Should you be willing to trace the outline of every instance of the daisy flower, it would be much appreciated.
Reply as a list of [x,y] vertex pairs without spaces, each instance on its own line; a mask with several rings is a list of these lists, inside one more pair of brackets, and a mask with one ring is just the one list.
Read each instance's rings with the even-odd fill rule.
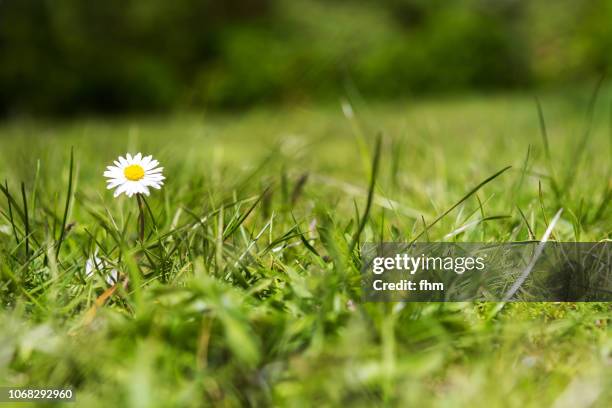
[[157,167],[159,162],[153,159],[151,155],[144,157],[139,153],[133,156],[127,152],[125,159],[122,155],[114,162],[114,166],[108,166],[103,175],[108,178],[107,183],[107,189],[116,189],[113,197],[117,197],[124,192],[129,198],[136,194],[144,194],[148,196],[150,194],[149,187],[160,189],[165,178],[162,174],[163,167]]

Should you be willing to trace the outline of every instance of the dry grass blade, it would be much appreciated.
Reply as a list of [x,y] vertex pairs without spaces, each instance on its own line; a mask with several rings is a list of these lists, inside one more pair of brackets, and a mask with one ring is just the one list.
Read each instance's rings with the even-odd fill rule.
[[[115,293],[121,283],[118,282],[112,286],[104,291],[101,295],[97,297],[93,304],[84,314],[82,322],[83,326],[87,326],[91,324],[96,316],[98,309],[102,307],[111,297]],[[124,288],[127,287],[128,281],[127,276],[121,284]]]

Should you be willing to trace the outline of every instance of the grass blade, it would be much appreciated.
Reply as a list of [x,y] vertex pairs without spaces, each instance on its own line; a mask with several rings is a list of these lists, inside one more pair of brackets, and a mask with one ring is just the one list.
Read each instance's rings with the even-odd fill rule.
[[540,131],[543,141],[544,149],[545,153],[546,165],[548,169],[552,188],[557,198],[560,198],[560,191],[556,182],[555,174],[552,160],[552,156],[550,151],[550,147],[547,129],[545,121],[542,107],[538,98],[536,96],[536,104],[537,108],[540,127]]
[[535,235],[525,215],[519,206],[517,204],[517,208],[521,217],[523,220],[528,230],[530,240],[535,239]]
[[507,215],[498,215],[496,216],[491,216],[485,217],[469,222],[466,224],[445,235],[443,239],[449,239],[454,237],[466,231],[467,230],[480,224],[484,224],[485,222],[490,221],[511,218]]
[[506,302],[510,300],[518,290],[527,278],[543,251],[545,245],[552,233],[553,229],[560,218],[563,211],[562,207],[555,215],[552,220],[550,224],[544,234],[540,242],[536,248],[532,259],[528,265],[519,277],[508,291],[504,297],[503,302]]
[[596,85],[590,100],[587,110],[587,122],[585,131],[576,149],[572,149],[571,154],[572,160],[569,161],[570,165],[566,174],[563,186],[563,192],[567,191],[572,187],[573,183],[577,178],[580,163],[583,157],[592,134],[591,132],[593,123],[595,107],[601,87],[606,76],[602,76]]
[[[19,245],[19,240],[17,232],[17,229],[14,220],[11,201],[12,200],[8,199],[9,196],[7,195],[8,210],[9,214],[9,218],[14,236],[17,245]],[[8,193],[9,189],[7,180],[5,180],[5,188],[8,195]]]
[[370,181],[365,211],[364,212],[359,223],[357,230],[354,235],[351,243],[349,247],[349,253],[352,253],[367,222],[371,208],[374,195],[374,189],[380,161],[382,139],[382,135],[379,134],[376,141],[375,151],[372,164],[371,171]]
[[268,187],[257,199],[249,208],[234,224],[229,226],[227,230],[222,234],[222,239],[224,240],[231,236],[240,226],[252,212],[268,192],[271,187]]
[[58,258],[59,254],[65,235],[66,226],[67,220],[70,204],[72,193],[73,180],[74,158],[74,148],[71,148],[70,158],[69,179],[68,188],[65,207],[63,217],[59,238],[57,243],[56,252],[56,258]]
[[513,166],[507,166],[486,179],[480,183],[466,194],[461,199],[439,216],[431,223],[424,228],[411,242],[412,245],[415,242],[423,235],[443,218],[451,212],[475,193],[481,188],[505,172]]
[[28,210],[27,199],[25,189],[25,185],[22,181],[21,185],[21,189],[23,205],[24,215],[25,238],[25,249],[26,259],[29,258],[29,237],[30,233],[29,228],[29,221]]
[[4,186],[0,184],[0,188],[7,199],[7,200],[12,207],[17,213],[24,223],[25,223],[25,216],[23,211],[20,207],[18,202],[16,200],[10,193],[8,189],[8,184],[5,179],[5,186]]

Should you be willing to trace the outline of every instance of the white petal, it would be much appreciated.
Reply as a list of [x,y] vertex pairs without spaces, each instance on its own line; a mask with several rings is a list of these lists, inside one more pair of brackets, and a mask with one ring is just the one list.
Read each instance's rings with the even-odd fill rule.
[[91,276],[93,273],[94,268],[93,261],[91,258],[86,261],[85,271],[87,277]]
[[131,181],[130,183],[129,192],[131,193],[130,197],[140,192],[140,183],[137,181]]
[[124,183],[124,180],[120,179],[115,179],[108,181],[108,183],[107,188],[110,189],[114,188]]
[[156,167],[159,163],[158,161],[153,159],[145,166],[144,165],[145,170],[150,170]]
[[126,192],[127,188],[127,184],[121,184],[114,193],[114,197],[118,197],[121,194]]
[[108,170],[104,172],[104,176],[110,178],[119,178],[122,174],[122,172],[120,171],[112,171]]
[[152,156],[150,155],[144,157],[141,162],[141,164],[146,170],[146,167],[150,162],[152,158]]
[[136,162],[140,163],[142,158],[142,156],[140,152],[138,152],[134,158],[134,162]]
[[147,186],[157,186],[161,185],[159,181],[148,181],[144,184]]
[[130,163],[131,164],[133,160],[133,159],[130,153],[127,153],[126,156],[128,163]]
[[117,270],[113,269],[106,275],[106,280],[107,284],[112,286],[113,285],[118,281],[118,274]]

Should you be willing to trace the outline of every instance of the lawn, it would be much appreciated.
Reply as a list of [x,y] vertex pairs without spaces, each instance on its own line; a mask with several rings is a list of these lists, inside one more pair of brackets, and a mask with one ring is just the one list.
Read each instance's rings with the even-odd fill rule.
[[[536,103],[532,95],[497,95],[365,105],[361,102],[284,109],[264,108],[241,114],[189,113],[155,117],[97,118],[57,121],[14,119],[0,126],[0,173],[6,181],[0,209],[0,384],[25,387],[73,387],[77,403],[65,406],[233,406],[241,404],[264,406],[521,406],[606,406],[612,396],[612,345],[609,303],[362,303],[359,276],[359,249],[361,242],[410,240],[495,242],[540,239],[558,209],[564,211],[552,234],[558,241],[601,241],[612,237],[610,93],[602,92],[593,110],[589,110],[589,92],[548,93],[540,99],[547,136],[543,137]],[[114,196],[105,187],[104,168],[126,152],[151,154],[162,163],[166,186],[146,197],[145,238],[139,241],[137,200]],[[84,267],[94,254],[108,267],[87,278]],[[119,283],[112,287],[106,282],[109,269],[119,270]],[[462,200],[478,184],[508,166],[512,166]],[[370,207],[366,204],[373,174],[375,183]],[[382,137],[378,156],[375,148],[378,135]]]

